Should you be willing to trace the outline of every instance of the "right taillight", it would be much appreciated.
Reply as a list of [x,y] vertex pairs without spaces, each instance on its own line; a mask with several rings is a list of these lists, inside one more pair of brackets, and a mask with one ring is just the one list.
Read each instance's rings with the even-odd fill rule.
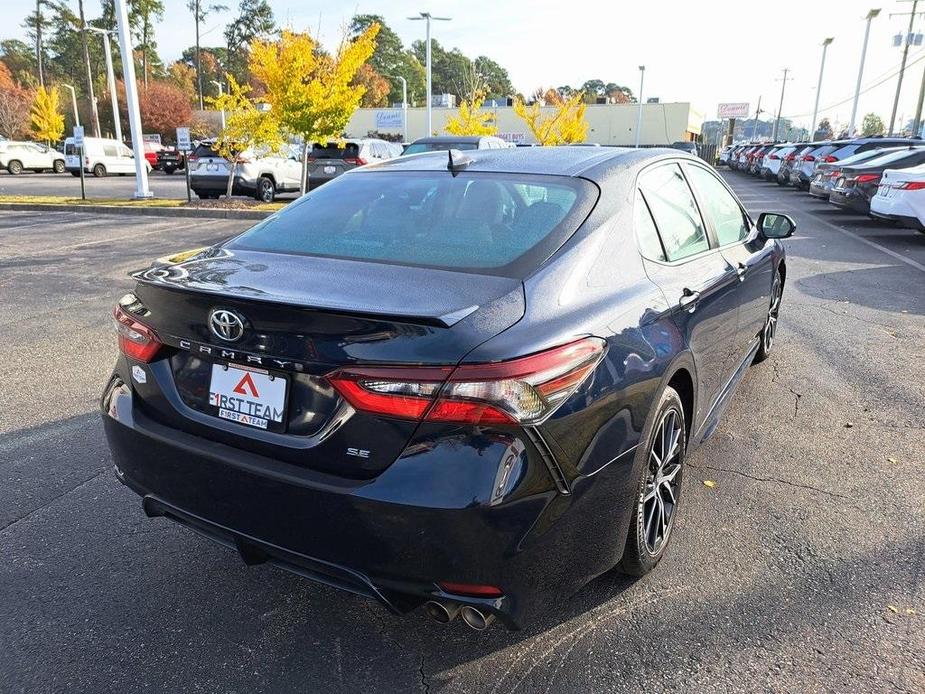
[[522,358],[486,364],[466,364],[455,367],[349,367],[330,374],[327,379],[349,403],[358,410],[399,418],[438,422],[491,425],[532,425],[543,421],[573,394],[600,362],[605,352],[605,342],[598,338],[587,338]]
[[809,155],[804,155],[802,158],[803,161],[807,161],[812,162],[810,161],[815,161],[815,156],[811,155],[807,154]]
[[150,362],[156,355],[162,345],[154,331],[146,325],[138,321],[130,314],[125,311],[120,305],[113,310],[113,316],[119,341],[119,346],[122,353],[131,358],[144,363]]
[[907,181],[894,185],[893,188],[896,189],[910,191],[921,190],[925,189],[925,181]]

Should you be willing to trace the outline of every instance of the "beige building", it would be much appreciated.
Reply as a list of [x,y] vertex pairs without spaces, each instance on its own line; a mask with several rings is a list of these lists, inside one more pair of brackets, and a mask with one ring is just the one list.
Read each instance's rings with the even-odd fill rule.
[[[640,140],[642,145],[665,145],[680,141],[690,141],[700,134],[704,116],[688,103],[643,104],[641,136]],[[634,145],[638,110],[637,104],[601,104],[587,106],[586,116],[589,126],[587,141],[607,145]],[[346,133],[348,137],[364,137],[371,132],[389,133],[402,136],[402,109],[387,109],[359,109],[350,120]],[[509,106],[490,109],[495,112],[500,135],[509,141],[531,143],[536,141],[523,122]],[[426,135],[426,109],[409,107],[408,112],[408,140],[412,141]],[[444,134],[445,121],[457,113],[455,109],[433,108],[433,126],[437,134]],[[545,108],[551,113],[555,109]]]

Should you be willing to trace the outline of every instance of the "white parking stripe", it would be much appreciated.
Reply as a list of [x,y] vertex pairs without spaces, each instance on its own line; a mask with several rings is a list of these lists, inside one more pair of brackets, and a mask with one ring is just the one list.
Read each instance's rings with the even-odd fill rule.
[[803,212],[812,217],[819,223],[880,251],[920,271],[925,272],[925,266],[903,255],[855,233],[842,228],[813,213]]

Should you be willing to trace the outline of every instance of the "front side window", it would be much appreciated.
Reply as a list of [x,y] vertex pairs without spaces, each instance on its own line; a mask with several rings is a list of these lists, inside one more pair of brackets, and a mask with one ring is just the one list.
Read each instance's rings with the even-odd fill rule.
[[700,166],[686,166],[686,172],[703,206],[703,212],[712,223],[720,246],[744,240],[749,235],[749,226],[746,216],[739,204],[715,175]]
[[676,261],[710,249],[709,244],[701,216],[692,193],[678,165],[670,164],[656,167],[645,172],[640,176],[639,185],[654,219],[661,237],[668,261]]

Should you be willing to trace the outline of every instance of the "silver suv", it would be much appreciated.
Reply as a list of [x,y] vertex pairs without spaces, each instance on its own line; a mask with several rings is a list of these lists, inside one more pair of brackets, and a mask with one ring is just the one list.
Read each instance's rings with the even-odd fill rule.
[[[278,193],[299,192],[301,176],[301,162],[298,148],[294,146],[284,146],[277,150],[244,150],[240,155],[232,187],[232,194],[252,196],[263,202],[272,202]],[[203,141],[194,149],[189,158],[191,188],[199,198],[213,199],[225,194],[231,163],[214,150],[214,141]]]
[[314,143],[308,158],[309,187],[314,188],[323,184],[351,169],[369,163],[387,160],[401,155],[402,149],[399,144],[379,139],[367,138],[365,139],[347,139],[341,142]]

